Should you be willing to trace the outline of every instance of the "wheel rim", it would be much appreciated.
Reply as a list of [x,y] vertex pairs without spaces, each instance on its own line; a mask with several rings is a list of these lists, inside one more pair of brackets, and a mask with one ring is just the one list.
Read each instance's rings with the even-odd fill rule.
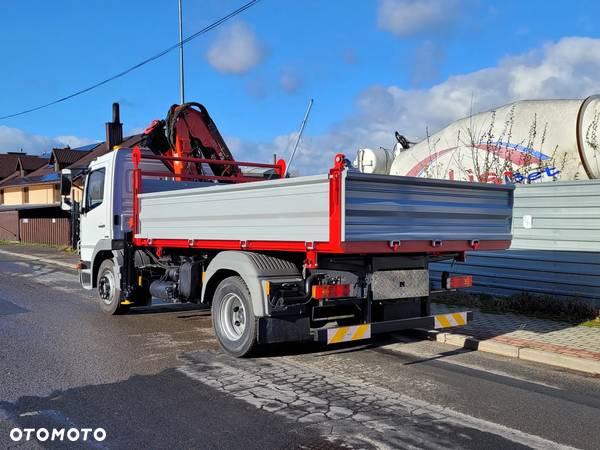
[[236,293],[227,293],[223,299],[221,307],[220,316],[223,333],[230,341],[238,341],[242,336],[246,327],[246,312],[241,298]]
[[115,285],[115,280],[113,275],[111,271],[105,270],[99,280],[98,285],[98,290],[99,296],[102,301],[108,305],[112,304],[113,297],[113,293]]

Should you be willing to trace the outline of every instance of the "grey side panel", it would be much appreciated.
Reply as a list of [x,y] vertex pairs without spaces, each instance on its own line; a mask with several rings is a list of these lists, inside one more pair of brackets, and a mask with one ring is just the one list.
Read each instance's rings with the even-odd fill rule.
[[511,236],[511,225],[513,194],[513,186],[475,183],[382,175],[371,175],[356,173],[348,173],[346,177],[345,194],[345,241],[439,240],[509,240]]
[[440,288],[441,271],[448,271],[455,274],[473,274],[474,287],[467,291],[503,296],[526,292],[533,294],[585,299],[596,306],[600,306],[600,252],[576,252],[510,249],[506,251],[496,252],[469,252],[466,263],[430,263],[430,274],[434,288]]
[[223,251],[215,256],[207,267],[202,288],[202,301],[204,301],[207,286],[211,284],[211,279],[218,271],[223,269],[238,273],[242,278],[248,287],[252,297],[254,312],[257,317],[262,317],[266,315],[266,302],[264,290],[261,282],[265,279],[280,278],[294,278],[299,277],[299,272],[295,265],[287,261],[277,258],[257,253],[238,251]]
[[329,184],[327,175],[313,176],[230,185],[223,185],[157,193],[140,194],[140,232],[138,236],[144,238],[232,240],[246,240],[327,241],[329,236]]
[[579,251],[600,251],[600,180],[587,180],[572,182],[555,182],[518,186],[515,192],[514,219],[514,236],[511,248],[518,249]]
[[[133,207],[133,192],[132,188],[133,170],[133,166],[130,149],[121,149],[116,153],[115,164],[115,177],[113,211],[113,237],[116,239],[123,239],[125,233],[130,231],[130,227],[129,222],[132,215]],[[207,185],[214,185],[211,183],[204,183],[166,180],[155,177],[143,176],[142,183],[142,192],[149,193],[171,190],[187,189]],[[141,164],[142,170],[156,172],[169,173],[163,163],[159,161],[142,159]],[[118,219],[118,225],[114,225],[116,216]]]

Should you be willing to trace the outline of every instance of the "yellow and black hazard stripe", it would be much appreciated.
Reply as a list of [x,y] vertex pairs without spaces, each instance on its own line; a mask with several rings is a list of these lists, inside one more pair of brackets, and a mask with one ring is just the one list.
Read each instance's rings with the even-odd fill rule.
[[360,325],[350,326],[327,329],[327,344],[332,344],[371,338],[371,324],[362,324]]
[[467,312],[455,312],[457,313],[440,314],[434,316],[434,328],[437,329],[442,328],[446,328],[465,325],[467,322]]
[[311,331],[316,341],[324,343],[333,344],[367,339],[374,335],[409,329],[421,328],[428,329],[436,328],[434,329],[447,328],[465,325],[473,318],[473,312],[469,311],[451,313],[384,321],[357,325],[315,330]]

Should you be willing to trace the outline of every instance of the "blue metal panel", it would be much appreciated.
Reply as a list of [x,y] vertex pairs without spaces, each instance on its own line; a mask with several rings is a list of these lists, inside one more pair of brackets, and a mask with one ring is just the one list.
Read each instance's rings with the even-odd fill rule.
[[456,274],[468,274],[473,275],[474,286],[470,291],[495,295],[508,295],[524,292],[561,297],[577,297],[590,300],[600,306],[600,252],[535,251],[511,249],[503,252],[474,252],[469,254],[466,263],[434,263],[430,265],[430,274],[435,288],[439,288],[441,272],[446,271]]

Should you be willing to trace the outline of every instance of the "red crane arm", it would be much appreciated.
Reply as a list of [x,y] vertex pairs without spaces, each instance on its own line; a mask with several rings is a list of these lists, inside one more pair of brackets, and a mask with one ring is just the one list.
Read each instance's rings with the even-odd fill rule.
[[[182,105],[173,105],[169,110],[165,121],[153,121],[144,133],[145,137],[144,145],[159,156],[167,156],[181,158],[200,158],[221,161],[235,161],[231,153],[216,126],[205,107],[198,103],[186,103]],[[196,175],[204,173],[203,165],[199,163],[170,160],[172,161],[164,161],[167,166],[176,176]],[[220,177],[241,177],[242,173],[238,166],[234,165],[213,164],[207,163],[213,174]]]

